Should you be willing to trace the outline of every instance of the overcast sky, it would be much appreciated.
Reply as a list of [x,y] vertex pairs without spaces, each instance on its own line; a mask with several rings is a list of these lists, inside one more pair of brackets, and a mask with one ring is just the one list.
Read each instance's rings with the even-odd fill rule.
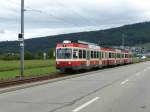
[[[108,28],[120,26],[122,25],[135,23],[140,22],[149,21],[150,19],[150,0],[25,0],[25,38],[30,38],[50,35],[54,35],[66,33],[85,31],[105,29]],[[0,41],[11,40],[17,40],[17,35],[20,31],[20,4],[21,0],[1,0],[0,3]]]

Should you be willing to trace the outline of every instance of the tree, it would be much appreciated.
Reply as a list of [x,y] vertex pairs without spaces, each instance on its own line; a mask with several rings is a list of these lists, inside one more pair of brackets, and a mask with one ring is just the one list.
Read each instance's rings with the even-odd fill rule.
[[48,50],[48,58],[53,59],[55,58],[54,53],[55,53],[55,49],[51,48]]
[[34,53],[33,55],[31,52],[26,51],[24,55],[25,60],[30,60],[35,59]]

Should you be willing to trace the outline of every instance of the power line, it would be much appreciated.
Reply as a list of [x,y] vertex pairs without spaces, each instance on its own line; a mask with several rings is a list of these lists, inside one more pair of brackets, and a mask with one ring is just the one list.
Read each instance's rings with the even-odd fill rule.
[[[89,22],[93,24],[94,23],[95,25],[95,22],[80,14],[75,10],[73,8],[65,6],[63,3],[58,0],[55,0],[55,2],[65,9],[67,9],[68,12],[68,9],[71,13],[72,12],[77,15],[79,16],[87,22],[89,23]],[[71,10],[72,11],[70,11],[70,10]]]
[[24,10],[27,11],[31,11],[43,14],[45,14],[58,20],[70,25],[79,26],[77,24],[70,22],[63,18],[58,17],[52,14],[53,13],[48,13],[42,10],[30,8],[31,7],[28,7]]
[[[41,13],[41,14],[45,14],[58,20],[59,21],[61,21],[65,23],[66,24],[72,25],[75,26],[81,27],[80,23],[75,23],[74,21],[74,24],[71,20],[70,22],[66,17],[66,19],[61,17],[59,17],[51,13],[48,13],[42,10],[36,9],[30,7],[26,7],[25,10],[25,11]],[[87,18],[86,16],[82,15],[72,8],[65,5],[61,2],[59,0],[55,0],[55,2],[60,6],[64,8],[62,9],[65,9],[70,12],[72,12],[69,14],[76,15],[82,19],[82,21],[87,22],[85,23],[90,23],[93,25],[87,25],[90,26],[95,26],[92,24],[95,24],[95,22]],[[18,3],[11,0],[7,0],[10,2],[18,6],[20,5]],[[17,12],[16,9],[15,11]]]

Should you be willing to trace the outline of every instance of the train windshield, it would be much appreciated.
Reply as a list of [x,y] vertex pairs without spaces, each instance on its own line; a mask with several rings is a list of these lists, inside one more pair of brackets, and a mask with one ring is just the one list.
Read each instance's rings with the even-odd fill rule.
[[58,49],[57,50],[57,59],[71,59],[72,57],[72,49],[68,48],[60,48]]

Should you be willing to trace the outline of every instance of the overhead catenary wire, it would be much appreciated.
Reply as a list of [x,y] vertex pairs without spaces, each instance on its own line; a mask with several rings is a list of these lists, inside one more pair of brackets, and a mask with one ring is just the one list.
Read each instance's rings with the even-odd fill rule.
[[[72,25],[76,27],[81,27],[81,23],[78,23],[78,21],[76,22],[75,20],[74,22],[69,20],[69,19],[55,15],[55,13],[51,12],[49,12],[39,9],[32,8],[28,6],[26,6],[25,9],[26,12],[31,12],[29,11],[34,12],[38,12],[36,13],[44,14],[49,16],[57,21],[63,22],[65,24]],[[83,20],[85,24],[85,22],[87,23],[87,27],[90,26],[95,26],[95,24],[98,24],[96,22],[83,15],[82,15],[77,11],[71,7],[68,6],[63,3],[59,0],[55,0],[54,2],[63,8],[63,9],[68,11],[71,15],[75,15],[79,17],[81,20],[82,22]],[[18,3],[11,0],[8,1],[16,5],[18,5],[16,4]]]
[[[80,17],[81,19],[82,17],[82,20],[92,24],[91,26],[93,26],[94,23],[95,25],[95,22],[85,16],[82,15],[75,10],[71,7],[69,7],[65,5],[61,2],[59,0],[55,0],[55,1],[58,5],[62,7],[68,11],[69,9],[70,13],[71,11],[74,16],[74,14]],[[98,23],[96,23],[96,24],[97,24]]]
[[[71,14],[74,15],[76,15],[81,18],[81,20],[87,23],[88,24],[89,23],[92,25],[86,25],[89,26],[95,26],[95,24],[98,24],[96,22],[90,19],[83,15],[82,15],[77,11],[71,7],[68,6],[64,4],[59,0],[55,0],[54,2],[58,5],[60,6]],[[44,11],[37,9],[35,9],[31,8],[33,9],[29,11],[33,11],[38,12],[45,14],[46,14],[60,21],[62,21],[68,24],[76,26],[81,27],[81,23],[75,23],[74,21],[74,23],[67,19],[60,17],[57,16],[51,13],[47,13]]]
[[47,13],[46,11],[38,9],[30,8],[31,7],[26,7],[25,11],[31,11],[43,14],[47,15],[51,17],[52,17],[57,20],[65,23],[66,24],[77,26],[79,26],[79,25],[71,22],[63,18],[57,16],[51,13]]
[[[63,18],[58,17],[51,13],[47,13],[46,11],[38,9],[32,8],[28,6],[26,6],[24,10],[24,11],[28,12],[32,11],[30,12],[35,12],[47,15],[57,20],[65,23],[66,24],[72,25],[75,26],[79,26],[77,24],[73,23],[72,23],[68,21]],[[7,1],[11,3],[11,4],[15,4],[14,5],[19,7],[20,4],[14,1],[10,0]],[[17,12],[19,11],[15,9],[11,9],[14,10],[16,12]]]

